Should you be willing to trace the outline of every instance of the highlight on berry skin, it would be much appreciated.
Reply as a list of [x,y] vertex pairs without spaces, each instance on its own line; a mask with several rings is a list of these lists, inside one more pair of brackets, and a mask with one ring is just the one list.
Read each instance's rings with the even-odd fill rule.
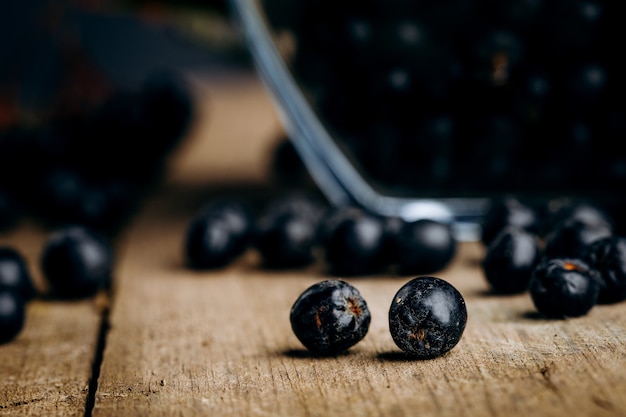
[[393,298],[389,311],[389,329],[392,337],[397,346],[408,355],[417,359],[432,359],[446,354],[459,343],[466,327],[467,319],[467,311],[465,301],[460,292],[451,284],[445,280],[432,276],[420,276],[412,279],[400,288]]

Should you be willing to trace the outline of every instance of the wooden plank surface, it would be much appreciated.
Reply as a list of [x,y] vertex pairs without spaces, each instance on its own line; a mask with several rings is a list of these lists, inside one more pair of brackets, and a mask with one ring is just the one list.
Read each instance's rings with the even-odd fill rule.
[[288,316],[291,305],[304,288],[327,277],[319,264],[305,270],[276,272],[261,270],[253,251],[223,271],[193,272],[183,268],[182,239],[188,220],[198,206],[218,190],[262,187],[268,176],[266,156],[279,125],[270,100],[254,78],[234,76],[228,80],[203,81],[208,104],[189,141],[181,151],[168,182],[146,206],[127,234],[124,254],[118,270],[108,334],[93,416],[329,416],[333,415],[456,416],[506,415],[511,416],[626,416],[626,304],[595,307],[587,317],[552,322],[536,316],[528,294],[505,297],[489,295],[478,265],[484,250],[478,244],[463,244],[453,264],[437,275],[453,283],[466,297],[469,319],[462,341],[446,356],[429,361],[408,360],[393,343],[387,327],[387,311],[393,295],[410,277],[381,276],[347,279],[361,290],[374,316],[369,333],[350,353],[334,358],[310,358],[291,332]]
[[[37,299],[28,304],[25,326],[21,333],[11,342],[0,345],[0,416],[84,416],[88,395],[88,387],[92,373],[92,365],[96,351],[101,320],[107,299],[100,296],[91,300],[67,302]],[[0,246],[10,246],[22,253],[26,260],[30,271],[39,288],[45,291],[45,283],[39,267],[40,254],[47,232],[34,225],[25,224],[12,232],[0,235]]]

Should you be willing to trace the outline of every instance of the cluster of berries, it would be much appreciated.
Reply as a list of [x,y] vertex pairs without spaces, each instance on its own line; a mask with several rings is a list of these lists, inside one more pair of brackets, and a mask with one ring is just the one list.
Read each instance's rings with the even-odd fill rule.
[[190,88],[182,75],[174,71],[152,72],[137,89],[117,89],[104,96],[98,104],[55,113],[42,118],[36,123],[20,122],[0,129],[0,230],[13,227],[26,213],[52,227],[71,223],[80,224],[105,231],[116,230],[123,226],[145,193],[161,176],[166,166],[167,158],[183,138],[193,117],[194,104]]
[[68,226],[52,232],[45,242],[41,253],[40,266],[49,288],[44,292],[35,285],[26,260],[18,250],[8,246],[0,247],[0,343],[8,342],[16,337],[25,325],[27,303],[36,297],[44,295],[56,299],[80,299],[94,296],[99,290],[109,286],[114,267],[114,254],[110,241],[100,233],[82,226]]
[[[427,275],[443,269],[453,260],[457,246],[450,225],[432,220],[404,221],[398,218],[381,218],[354,206],[328,207],[303,194],[286,194],[271,200],[260,213],[253,213],[248,202],[230,197],[213,200],[199,210],[188,224],[184,240],[184,253],[188,267],[199,270],[217,269],[228,265],[250,249],[257,250],[264,268],[279,269],[307,267],[323,257],[330,274],[346,276],[370,275],[385,271],[411,275],[425,275],[411,280],[394,296],[389,313],[390,331],[395,342],[407,354],[420,358],[431,358],[443,355],[457,344],[465,328],[467,314],[463,297],[452,285],[442,279]],[[372,319],[365,301],[355,287],[343,280],[329,279],[311,286],[298,297],[291,310],[292,329],[304,346],[314,355],[334,355],[344,352],[365,337]]]
[[492,193],[597,192],[599,183],[618,191],[626,184],[626,153],[616,145],[626,132],[626,114],[619,104],[625,90],[623,62],[615,52],[623,35],[620,4],[605,0],[538,1],[448,0],[428,4],[407,0],[346,0],[340,4],[330,0],[307,1],[267,0],[261,1],[273,30],[293,36],[295,48],[284,59],[322,122],[367,177],[385,189],[402,194],[420,195],[463,194],[488,195]]
[[[57,114],[40,125],[15,125],[0,130],[0,231],[13,227],[27,214],[56,230],[45,243],[41,258],[41,268],[49,288],[48,296],[64,299],[89,297],[109,285],[113,266],[113,250],[109,239],[125,224],[144,194],[160,177],[166,165],[167,158],[184,136],[193,117],[193,101],[190,89],[181,74],[167,71],[151,74],[137,90],[117,90],[103,99],[98,106],[66,114]],[[23,256],[12,247],[0,247],[0,342],[10,341],[19,334],[25,324],[27,303],[38,295],[44,295],[34,284]]]
[[456,255],[457,244],[450,224],[424,219],[409,223],[399,218],[382,218],[354,206],[328,207],[309,195],[288,193],[272,199],[260,212],[253,212],[249,203],[240,199],[228,197],[212,201],[198,211],[188,224],[184,241],[184,252],[187,265],[197,270],[219,268],[228,265],[249,249],[254,249],[260,256],[263,268],[280,269],[306,267],[322,257],[331,274],[345,276],[368,275],[392,271],[406,275],[430,274],[444,269]]
[[620,302],[626,299],[626,238],[616,231],[614,219],[602,206],[585,201],[553,200],[544,211],[513,196],[493,201],[484,221],[482,241],[487,249],[481,266],[492,291],[503,294],[517,294],[529,291],[537,311],[548,317],[575,317],[587,314],[594,305]]

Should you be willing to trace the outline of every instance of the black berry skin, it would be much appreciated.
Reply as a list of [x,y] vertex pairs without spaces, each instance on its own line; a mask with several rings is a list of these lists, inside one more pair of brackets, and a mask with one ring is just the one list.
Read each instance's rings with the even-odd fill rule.
[[491,201],[482,223],[482,231],[481,240],[484,245],[488,246],[492,239],[506,226],[514,226],[523,228],[533,232],[537,230],[539,226],[539,216],[535,209],[514,197],[507,197]]
[[382,270],[385,266],[385,244],[386,238],[384,224],[380,219],[364,213],[356,216],[349,216],[340,220],[329,235],[324,246],[326,259],[333,273],[341,275],[352,275],[371,274]]
[[391,265],[395,264],[398,259],[398,239],[400,234],[406,223],[406,221],[400,217],[396,216],[389,216],[382,219],[384,224],[385,234],[385,239],[383,252],[383,257],[386,263]]
[[574,218],[570,218],[561,222],[554,226],[545,238],[544,254],[548,257],[555,258],[559,257],[576,258],[583,256],[587,252],[589,245],[598,240],[612,236],[613,233],[612,226],[604,223],[588,224],[580,220]]
[[318,240],[320,244],[324,246],[329,242],[332,235],[338,226],[344,222],[349,218],[358,218],[364,214],[363,210],[355,206],[349,205],[341,205],[337,206],[329,206],[323,212],[321,216],[318,231]]
[[221,268],[233,261],[247,249],[253,231],[252,220],[246,206],[224,200],[204,207],[189,222],[184,239],[184,255],[187,265],[192,269],[203,270]]
[[233,197],[225,197],[213,201],[202,208],[202,213],[209,215],[213,213],[221,217],[226,221],[237,238],[236,241],[236,251],[241,253],[246,250],[254,232],[254,218],[251,209],[246,201]]
[[445,280],[431,276],[415,277],[401,287],[394,297],[389,310],[389,326],[392,338],[398,347],[408,354],[421,359],[435,358],[444,354],[452,349],[460,341],[467,322],[467,312],[464,299],[457,289]]
[[79,226],[70,226],[54,232],[44,244],[41,260],[42,269],[54,296],[60,298],[86,298],[94,295],[99,290],[110,284],[114,261],[112,248],[110,242],[94,230]]
[[534,234],[517,227],[507,227],[498,234],[489,245],[481,264],[485,277],[491,288],[495,293],[506,294],[512,294],[521,293],[527,290],[532,274],[541,254],[537,238]]
[[37,291],[33,283],[32,278],[28,270],[26,262],[21,254],[13,248],[7,247],[0,247],[0,290],[14,291],[25,301],[29,301],[36,295]]
[[282,213],[276,216],[270,213],[258,222],[255,246],[261,255],[264,266],[271,268],[303,267],[313,262],[314,258],[313,250],[316,243],[317,232],[316,223],[300,215],[292,213]]
[[0,344],[5,343],[13,339],[19,334],[23,327],[25,322],[25,316],[26,302],[17,294],[11,291],[0,289]]
[[578,317],[587,314],[597,302],[600,286],[598,281],[597,272],[584,262],[578,259],[560,258],[544,258],[534,270],[529,289],[532,300],[538,312],[548,317],[555,318]]
[[286,213],[294,214],[303,217],[317,225],[320,221],[323,215],[324,208],[320,201],[315,197],[305,192],[296,192],[292,191],[279,196],[271,200],[264,209],[264,214],[277,216]]
[[626,299],[626,238],[615,236],[599,240],[590,245],[589,249],[584,259],[592,267],[598,271],[600,280],[600,290],[598,298],[598,303],[606,304],[620,302]]
[[593,229],[601,229],[614,230],[614,220],[610,214],[602,208],[589,202],[583,201],[573,201],[566,199],[549,200],[543,234],[547,235],[564,223],[581,223],[587,227]]
[[297,299],[291,308],[290,319],[293,332],[300,341],[312,354],[325,356],[340,354],[348,349],[364,338],[368,331],[371,320],[371,314],[365,301],[355,287],[342,280],[326,280],[315,284],[304,291]]
[[449,224],[427,219],[422,219],[414,222],[405,223],[402,227],[395,240],[397,265],[402,274],[430,274],[442,270],[449,264],[456,254],[457,244]]

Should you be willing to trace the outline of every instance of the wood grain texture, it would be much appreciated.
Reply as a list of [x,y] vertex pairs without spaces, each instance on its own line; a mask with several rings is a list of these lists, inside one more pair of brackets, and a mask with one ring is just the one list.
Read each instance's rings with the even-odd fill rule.
[[[91,300],[66,302],[38,299],[28,304],[25,326],[21,333],[11,342],[0,345],[0,416],[84,416],[86,402],[103,309],[106,305],[106,298],[101,295]],[[0,245],[12,247],[22,253],[37,285],[44,292],[46,288],[39,266],[39,259],[46,232],[35,226],[26,224],[0,237]]]
[[262,184],[267,175],[262,150],[277,127],[271,104],[256,81],[244,78],[234,84],[208,83],[207,127],[198,124],[169,181],[145,207],[126,235],[125,251],[118,270],[107,341],[93,416],[331,416],[340,414],[406,416],[626,416],[626,303],[595,307],[588,316],[567,320],[546,320],[536,316],[528,294],[504,297],[490,295],[478,265],[484,250],[477,244],[463,244],[451,266],[437,274],[457,287],[466,299],[469,317],[465,333],[459,344],[444,357],[425,361],[407,359],[394,344],[388,331],[387,312],[393,296],[410,276],[376,276],[346,279],[360,289],[373,314],[369,334],[347,354],[331,358],[310,357],[290,330],[289,309],[297,297],[307,286],[326,278],[322,262],[304,270],[275,272],[260,270],[256,254],[251,251],[229,268],[212,272],[192,272],[183,267],[182,240],[187,221],[198,206],[226,182]]

